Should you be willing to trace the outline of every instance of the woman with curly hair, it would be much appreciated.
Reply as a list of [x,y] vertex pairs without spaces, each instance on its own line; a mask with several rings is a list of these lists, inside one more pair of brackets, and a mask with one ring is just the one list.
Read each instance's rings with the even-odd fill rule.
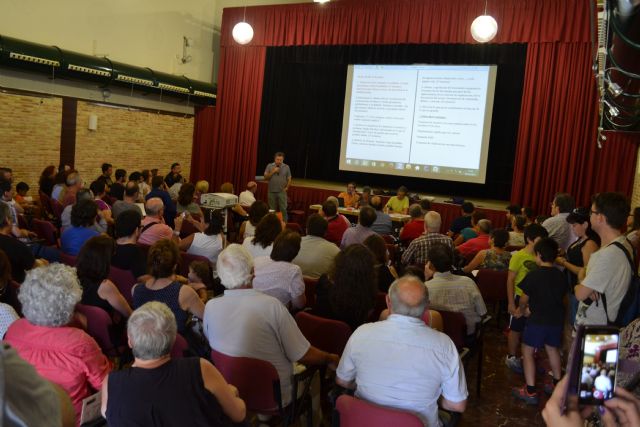
[[55,185],[56,169],[54,165],[49,165],[43,170],[39,179],[39,190],[45,194],[50,197],[54,186]]
[[243,245],[251,254],[255,258],[263,256],[269,257],[271,253],[275,239],[283,231],[282,223],[275,214],[269,213],[262,218],[256,227],[255,236],[244,238]]
[[374,266],[376,262],[374,256],[371,251],[361,244],[352,244],[336,256],[333,271],[328,275],[322,275],[317,283],[316,292],[316,304],[313,310],[313,314],[324,317],[342,321],[348,324],[354,330],[367,321],[371,311],[374,307],[377,291],[377,276]]
[[82,400],[101,388],[102,382],[112,366],[94,339],[81,329],[68,326],[73,316],[75,307],[82,297],[82,291],[74,269],[63,264],[55,263],[50,265],[33,269],[28,272],[19,292],[19,297],[25,318],[18,320],[11,324],[5,336],[5,341],[15,348],[20,356],[35,367],[42,376],[63,388],[70,396],[79,421],[82,404]]
[[182,185],[178,193],[178,199],[176,205],[176,209],[178,214],[185,212],[192,214],[199,215],[200,218],[203,218],[202,209],[194,202],[195,188],[194,184],[188,182],[183,184]]

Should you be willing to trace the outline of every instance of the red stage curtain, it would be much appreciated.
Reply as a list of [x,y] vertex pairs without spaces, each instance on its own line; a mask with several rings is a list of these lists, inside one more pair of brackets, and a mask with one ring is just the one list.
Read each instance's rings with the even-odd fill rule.
[[[607,140],[602,142],[602,149],[596,150],[594,158],[591,165],[593,173],[593,181],[591,186],[594,190],[592,193],[608,191],[616,191],[631,196],[633,190],[633,186],[638,149],[640,145],[640,133],[620,132],[606,131]],[[590,202],[587,198],[586,202]]]
[[212,165],[211,160],[214,146],[214,133],[215,107],[210,106],[196,109],[194,121],[194,127],[190,176],[190,181],[195,182],[201,179],[211,180]]

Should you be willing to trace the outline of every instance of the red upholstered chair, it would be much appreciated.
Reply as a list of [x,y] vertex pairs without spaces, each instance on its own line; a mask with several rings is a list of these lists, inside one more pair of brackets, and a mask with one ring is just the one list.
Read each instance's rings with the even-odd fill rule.
[[71,255],[61,252],[60,253],[60,260],[62,263],[72,267],[76,267],[77,260],[76,256]]
[[350,327],[345,323],[340,321],[323,318],[303,311],[296,314],[295,319],[300,330],[307,340],[315,347],[331,353],[341,355],[352,332]]
[[343,395],[337,399],[336,410],[339,417],[339,425],[342,427],[359,427],[363,426],[372,427],[386,427],[391,426],[414,427],[423,427],[423,423],[417,416],[405,411],[379,406],[351,396]]
[[399,262],[400,261],[398,255],[398,249],[397,245],[393,244],[390,244],[386,243],[385,245],[389,256],[389,260],[393,266],[396,266]]
[[286,228],[292,231],[296,232],[302,236],[304,233],[302,227],[297,223],[293,222],[289,222],[286,224]]
[[53,213],[56,220],[56,221],[60,222],[61,220],[61,215],[64,209],[63,205],[59,202],[56,200],[52,198],[51,200],[50,198],[51,204],[51,208]]
[[51,199],[48,195],[41,191],[39,191],[39,198],[42,211],[41,211],[43,219],[53,220],[55,216],[52,210]]
[[188,344],[185,338],[177,332],[176,339],[172,348],[171,353],[171,359],[183,358],[185,354],[188,349]]
[[184,252],[180,252],[180,259],[178,273],[183,276],[187,277],[189,273],[189,266],[192,261],[203,261],[209,263],[209,259],[205,257],[199,255],[195,255]]
[[502,305],[507,299],[507,281],[508,271],[501,271],[486,269],[480,269],[475,279],[484,301],[488,305],[493,304],[495,313],[497,305],[496,324],[499,330],[500,326],[500,319],[502,316]]
[[311,307],[311,308],[315,306],[316,296],[316,288],[318,279],[314,279],[307,277],[303,277],[305,285],[306,307]]
[[109,273],[109,278],[116,286],[120,292],[131,306],[132,303],[132,288],[136,283],[136,279],[131,271],[122,269],[112,266],[111,265]]
[[115,357],[119,355],[118,350],[112,340],[111,331],[113,324],[112,320],[108,313],[101,308],[82,304],[77,304],[76,311],[84,315],[87,319],[87,333],[94,338],[102,350],[104,354],[110,357]]
[[388,244],[392,245],[396,244],[396,240],[394,236],[393,235],[385,234],[381,234],[380,236],[384,239],[386,244]]
[[45,245],[50,246],[58,246],[58,234],[56,226],[52,223],[48,221],[44,221],[33,217],[32,224],[32,229],[39,237],[45,241]]

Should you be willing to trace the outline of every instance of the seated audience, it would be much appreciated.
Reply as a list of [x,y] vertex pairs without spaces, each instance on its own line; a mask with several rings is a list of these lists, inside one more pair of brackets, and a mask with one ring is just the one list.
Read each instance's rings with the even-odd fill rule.
[[139,201],[140,196],[139,189],[137,182],[130,181],[126,183],[126,184],[122,199],[115,202],[112,207],[113,218],[116,219],[123,212],[127,210],[136,210],[142,214],[142,212],[137,204]]
[[261,219],[256,228],[255,235],[244,239],[242,246],[246,248],[251,255],[255,258],[263,256],[270,256],[275,239],[282,232],[282,223],[275,214],[269,213]]
[[226,243],[225,237],[223,233],[224,218],[220,210],[216,210],[211,213],[209,223],[204,231],[191,234],[180,241],[180,249],[190,254],[202,256],[208,259],[213,266],[215,264],[218,254],[222,251]]
[[524,236],[524,229],[527,224],[527,218],[522,215],[512,215],[510,222],[511,227],[511,231],[509,231],[509,237],[508,246],[518,247],[522,247],[525,245]]
[[486,213],[479,211],[474,211],[471,217],[471,227],[465,228],[458,234],[454,241],[454,246],[459,246],[465,242],[471,239],[478,237],[479,234],[478,229],[478,222],[483,219],[486,219]]
[[139,184],[140,194],[142,198],[143,201],[146,200],[146,196],[148,195],[151,190],[151,179],[152,177],[150,171],[147,169],[145,169],[141,171],[141,179]]
[[454,219],[447,234],[447,235],[451,237],[459,234],[462,230],[466,228],[471,227],[471,216],[475,210],[475,206],[470,202],[464,202],[461,206],[461,210],[462,216],[458,217]]
[[96,180],[90,184],[90,189],[93,194],[94,200],[97,206],[99,215],[102,217],[107,224],[113,224],[114,220],[110,205],[103,200],[106,196],[106,186],[105,182],[100,180]]
[[253,358],[270,362],[278,372],[283,406],[291,402],[294,362],[309,365],[337,365],[339,357],[311,346],[299,329],[294,319],[284,305],[275,298],[252,289],[253,261],[251,254],[241,245],[231,244],[219,256],[217,262],[218,275],[226,289],[222,297],[210,300],[206,305],[204,323],[204,331],[211,347],[217,351],[230,356]]
[[408,213],[411,216],[411,220],[404,225],[400,232],[400,240],[403,244],[408,245],[415,239],[421,236],[424,231],[424,214],[426,213],[419,204],[412,204],[409,208]]
[[184,178],[180,175],[181,171],[181,166],[178,162],[171,164],[171,169],[169,173],[165,176],[164,181],[169,189],[177,183],[182,183]]
[[165,239],[174,240],[176,243],[180,243],[180,231],[183,219],[179,215],[175,220],[175,225],[176,229],[174,230],[164,222],[165,214],[164,209],[164,205],[161,199],[156,197],[148,198],[145,205],[146,216],[142,221],[142,226],[138,239],[138,243],[146,245],[151,245],[160,240]]
[[322,205],[321,214],[327,221],[327,230],[324,238],[329,241],[339,246],[344,234],[351,226],[349,220],[343,215],[338,213],[338,204],[332,200],[327,199]]
[[60,239],[61,247],[61,251],[69,255],[76,256],[85,242],[92,237],[101,234],[93,228],[96,220],[97,212],[97,206],[93,200],[82,200],[73,205],[71,212],[71,226],[63,231]]
[[307,234],[301,238],[301,242],[300,249],[297,256],[293,259],[292,263],[298,265],[302,271],[302,275],[317,280],[320,276],[329,272],[333,265],[335,258],[340,251],[338,247],[324,238],[328,224],[326,220],[319,214],[311,214],[307,220]]
[[113,198],[118,200],[122,200],[124,196],[126,179],[127,175],[126,170],[122,169],[117,169],[115,173],[115,181],[109,186],[110,190],[109,195]]
[[73,268],[62,264],[57,263],[30,270],[20,290],[19,297],[25,318],[18,320],[11,324],[5,336],[5,341],[15,348],[20,356],[35,367],[37,371],[47,379],[60,386],[70,395],[78,420],[81,412],[82,400],[101,388],[102,382],[111,367],[110,362],[102,352],[96,341],[80,329],[67,326],[73,316],[75,306],[81,300],[82,290]]
[[136,309],[127,323],[127,336],[135,358],[132,368],[113,372],[106,377],[102,386],[102,412],[110,426],[130,425],[149,426],[158,425],[227,426],[234,422],[242,422],[246,416],[246,407],[244,401],[238,397],[237,389],[226,382],[218,370],[207,360],[195,357],[171,359],[171,351],[177,335],[175,315],[163,303],[149,302]]
[[240,227],[239,232],[239,241],[242,242],[245,238],[249,237],[253,237],[255,234],[255,229],[257,225],[263,217],[269,213],[269,207],[265,202],[261,201],[255,201],[251,206],[249,212],[249,216],[248,220],[243,222]]
[[175,271],[179,261],[179,249],[175,242],[164,239],[153,244],[149,250],[148,259],[150,279],[143,283],[136,284],[132,289],[133,299],[133,308],[135,309],[150,301],[158,301],[166,304],[172,311],[176,319],[178,333],[184,335],[187,331],[187,321],[190,314],[202,319],[204,311],[204,305],[197,294],[191,287],[184,285],[177,280]]
[[256,201],[255,194],[257,190],[257,183],[254,181],[249,181],[246,186],[246,190],[240,193],[239,198],[239,204],[243,207],[247,208],[253,205]]
[[170,227],[174,227],[174,221],[177,214],[175,205],[169,194],[165,183],[162,177],[156,176],[152,178],[152,189],[145,197],[146,201],[148,201],[152,198],[160,198],[163,203],[164,210],[163,211],[164,222]]
[[188,283],[189,286],[196,291],[201,300],[205,303],[209,300],[207,291],[210,289],[215,291],[212,281],[212,267],[210,263],[206,261],[195,260],[189,264]]
[[209,191],[209,183],[205,180],[201,180],[196,182],[195,186],[195,190],[194,199],[196,204],[200,205],[202,204],[202,200],[201,199],[202,195],[208,193]]
[[419,279],[409,276],[397,280],[390,288],[387,303],[391,314],[387,320],[363,325],[352,334],[343,353],[336,375],[336,384],[349,389],[355,389],[356,397],[383,406],[395,408],[416,414],[427,426],[442,426],[438,411],[438,399],[443,409],[464,413],[468,394],[464,371],[457,349],[449,337],[426,326],[422,319],[428,307],[429,295],[427,289]]
[[[93,199],[96,204],[96,209],[98,205],[98,202],[94,200],[92,193],[89,189],[80,189],[76,195],[76,203],[65,207],[61,214],[60,221],[61,219],[61,228],[62,232],[72,226],[71,221],[71,215],[73,207],[80,202],[87,200],[91,201]],[[95,219],[95,222],[91,226],[92,229],[99,233],[106,233],[108,229],[108,224],[104,217],[99,210],[97,210],[98,214]]]
[[513,231],[512,224],[513,218],[516,216],[521,215],[521,209],[520,205],[516,204],[510,204],[510,205],[506,207],[506,212],[505,216],[507,220],[507,228],[506,226],[507,231]]
[[11,234],[17,238],[34,236],[34,234],[24,229],[19,229],[18,218],[20,208],[14,200],[14,194],[15,194],[12,183],[10,181],[0,180],[0,204],[5,206],[9,209],[10,218],[12,226],[11,230]]
[[370,206],[370,202],[372,191],[371,187],[367,186],[364,186],[360,195],[358,203],[358,207]]
[[360,209],[359,214],[358,223],[355,227],[351,227],[344,232],[340,246],[342,250],[353,244],[362,244],[366,238],[375,233],[371,228],[372,225],[376,219],[376,211],[371,206],[365,206]]
[[111,259],[111,265],[117,268],[130,271],[139,283],[144,281],[147,273],[147,263],[146,258],[142,250],[136,243],[140,234],[141,222],[142,217],[139,212],[131,210],[122,213],[115,222],[115,234],[116,240],[115,251]]
[[[21,241],[15,238],[12,234],[12,228],[11,215],[8,204],[0,203],[0,251],[8,260],[8,264],[0,262],[0,266],[4,266],[0,271],[5,273],[16,282],[21,283],[24,281],[26,271],[31,269],[37,265],[36,260],[31,250]],[[9,284],[4,282],[5,290]]]
[[343,206],[349,208],[357,208],[360,197],[356,190],[356,182],[348,182],[346,192],[339,193],[338,198],[343,198],[344,202]]
[[628,217],[627,221],[627,225],[626,236],[627,238],[631,243],[637,252],[640,247],[640,207],[636,207]]
[[4,303],[12,307],[17,313],[21,313],[21,306],[17,296],[18,292],[18,287],[13,285],[11,281],[16,279],[12,279],[12,268],[8,257],[4,251],[0,248],[0,303]]
[[[241,203],[236,203],[231,209],[232,212],[237,215],[241,217],[246,218],[248,215],[246,211],[244,209],[240,204]],[[229,182],[228,182],[221,184],[221,193],[235,194],[233,184]]]
[[33,203],[33,198],[27,195],[30,188],[28,184],[24,182],[19,182],[16,186],[16,194],[14,199],[17,205],[19,205],[23,210],[23,212],[33,214],[33,209],[36,207]]
[[305,286],[300,267],[291,262],[299,252],[301,238],[297,232],[286,230],[276,237],[270,257],[259,257],[254,260],[255,269],[253,283],[253,288],[277,299],[286,306],[295,309],[302,309],[306,305]]
[[393,230],[393,224],[390,215],[383,211],[381,198],[378,196],[374,196],[371,200],[371,205],[376,211],[376,219],[371,226],[371,230],[379,234],[384,234],[388,235],[392,234]]
[[60,202],[64,196],[66,189],[66,177],[71,171],[66,169],[66,167],[61,165],[59,168],[57,173],[54,179],[54,185],[52,189],[51,198],[56,201]]
[[410,202],[408,196],[407,197],[408,189],[404,186],[400,186],[397,191],[397,195],[390,198],[385,206],[386,209],[390,212],[402,214],[407,214]]
[[542,224],[548,232],[550,237],[554,239],[562,250],[566,251],[569,246],[575,239],[571,226],[566,220],[567,217],[575,207],[575,200],[570,194],[564,193],[557,193],[554,197],[551,207],[551,217],[545,220]]
[[109,236],[99,235],[86,241],[78,255],[76,266],[77,275],[82,289],[82,304],[103,308],[112,317],[115,310],[125,318],[129,317],[132,311],[127,301],[113,282],[108,278],[111,264],[111,259],[114,249],[115,243]]
[[526,225],[529,225],[533,223],[535,218],[535,214],[533,208],[529,207],[522,207],[521,211],[521,215],[525,216],[526,220]]
[[198,204],[194,202],[195,192],[195,186],[191,183],[186,182],[182,185],[179,192],[176,207],[178,214],[186,212],[192,215],[198,215],[201,220],[204,216],[201,209]]
[[428,288],[430,305],[432,309],[463,313],[467,328],[467,335],[472,336],[481,320],[487,312],[485,304],[478,288],[474,281],[466,276],[452,274],[453,258],[448,246],[441,244],[434,244],[429,251],[429,260],[425,269],[426,284]]
[[470,273],[475,270],[482,269],[487,269],[503,271],[508,270],[509,264],[512,254],[505,250],[509,234],[505,229],[495,229],[491,231],[489,243],[490,243],[490,248],[479,251],[475,256],[462,270],[466,273]]
[[65,207],[71,205],[73,205],[76,201],[76,197],[77,193],[83,186],[83,182],[80,176],[77,172],[71,172],[66,178],[66,190],[63,198],[60,203]]
[[421,236],[413,240],[407,249],[402,255],[401,260],[402,264],[406,266],[415,264],[418,265],[425,265],[428,260],[428,253],[431,246],[436,243],[443,243],[450,247],[453,254],[453,242],[451,238],[445,235],[439,233],[441,226],[441,218],[440,214],[434,211],[429,211],[425,216],[425,223],[424,221],[425,233]]
[[491,230],[491,223],[488,219],[483,219],[478,221],[477,228],[478,236],[467,241],[456,248],[456,251],[460,253],[465,259],[470,260],[480,251],[491,247],[489,242]]
[[371,311],[374,307],[376,296],[378,292],[375,267],[375,259],[372,253],[362,244],[355,244],[349,246],[335,257],[335,266],[329,274],[321,276],[316,286],[316,303],[313,309],[313,314],[324,317],[342,321],[348,324],[354,330],[359,326],[367,321]]
[[48,165],[42,172],[39,179],[39,191],[50,197],[55,183],[56,170],[54,165]]
[[378,292],[382,292],[387,293],[389,286],[399,277],[394,267],[389,264],[389,256],[385,242],[383,238],[376,234],[368,237],[363,243],[372,253],[374,255],[375,261],[374,270],[376,271]]

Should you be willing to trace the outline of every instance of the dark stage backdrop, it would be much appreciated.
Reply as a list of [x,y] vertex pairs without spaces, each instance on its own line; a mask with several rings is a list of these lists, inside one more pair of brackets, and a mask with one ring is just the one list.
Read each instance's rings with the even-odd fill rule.
[[[478,45],[456,44],[435,44],[431,45],[372,45],[267,47],[258,150],[257,175],[262,175],[266,164],[271,161],[275,151],[284,151],[294,177],[340,182],[355,181],[360,185],[389,188],[405,185],[412,191],[506,200],[510,198],[527,49],[525,44],[499,44]],[[342,171],[338,170],[347,68],[348,64],[413,64],[418,63],[437,64],[498,65],[487,170],[486,184],[474,184]]]

